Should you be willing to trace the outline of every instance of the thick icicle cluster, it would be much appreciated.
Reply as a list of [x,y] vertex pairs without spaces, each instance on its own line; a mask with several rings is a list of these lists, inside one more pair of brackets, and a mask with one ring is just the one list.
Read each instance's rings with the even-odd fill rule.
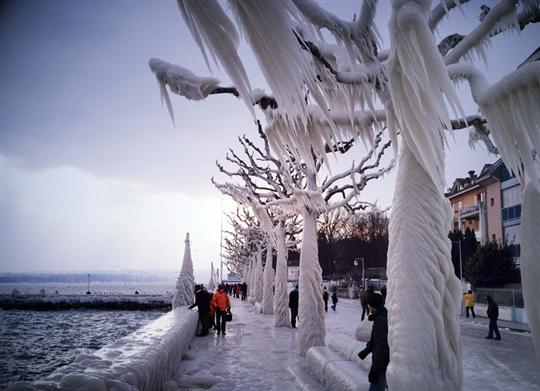
[[185,248],[183,261],[181,270],[176,283],[176,289],[173,297],[172,306],[173,309],[182,306],[191,305],[194,301],[194,285],[193,266],[190,247],[189,233],[187,233],[185,240]]
[[254,277],[254,301],[257,303],[262,303],[263,298],[264,278],[262,259],[262,249],[257,251],[256,257],[256,263]]

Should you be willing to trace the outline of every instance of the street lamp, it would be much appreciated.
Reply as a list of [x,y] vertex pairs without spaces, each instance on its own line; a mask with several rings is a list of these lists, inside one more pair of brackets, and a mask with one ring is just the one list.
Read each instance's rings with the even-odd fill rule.
[[88,274],[87,286],[87,290],[86,294],[91,294],[89,287],[90,283],[90,274]]
[[365,273],[364,262],[364,258],[355,258],[354,263],[355,267],[356,266],[358,265],[358,261],[361,261],[362,263],[362,286],[364,290],[365,288]]

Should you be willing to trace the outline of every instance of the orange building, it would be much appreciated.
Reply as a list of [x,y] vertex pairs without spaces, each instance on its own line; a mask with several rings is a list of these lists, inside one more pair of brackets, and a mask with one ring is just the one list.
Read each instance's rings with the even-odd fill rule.
[[453,214],[452,229],[458,229],[463,231],[467,228],[472,229],[481,243],[491,240],[507,243],[513,246],[516,258],[519,258],[520,248],[520,225],[522,193],[518,178],[509,173],[501,159],[492,164],[485,164],[478,177],[473,170],[468,172],[469,176],[465,178],[456,178],[452,186],[446,194],[452,204]]

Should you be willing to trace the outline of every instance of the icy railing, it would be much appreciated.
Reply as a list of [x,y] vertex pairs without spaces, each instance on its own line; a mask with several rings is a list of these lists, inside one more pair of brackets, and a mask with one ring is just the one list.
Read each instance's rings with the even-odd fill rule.
[[155,390],[166,389],[167,382],[172,380],[179,367],[181,359],[195,335],[198,318],[197,313],[189,310],[185,307],[180,307],[166,314],[136,331],[90,354],[81,354],[70,364],[57,369],[43,380],[32,382],[17,382],[8,390],[52,390],[65,389],[73,390],[78,389],[83,390]]

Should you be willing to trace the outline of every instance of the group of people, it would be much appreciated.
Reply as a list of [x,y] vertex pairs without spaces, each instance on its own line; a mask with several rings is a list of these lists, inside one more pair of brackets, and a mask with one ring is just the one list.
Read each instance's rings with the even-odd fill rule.
[[197,306],[199,317],[199,321],[201,325],[201,331],[197,336],[207,336],[211,327],[216,330],[218,335],[226,336],[226,323],[227,315],[230,311],[231,305],[228,293],[228,288],[223,284],[219,286],[217,291],[212,293],[207,291],[203,285],[195,285],[195,302],[187,308],[191,309]]
[[232,284],[224,283],[224,288],[227,293],[235,298],[240,298],[241,296],[242,301],[246,301],[247,291],[247,285],[245,282],[241,284],[240,283]]

